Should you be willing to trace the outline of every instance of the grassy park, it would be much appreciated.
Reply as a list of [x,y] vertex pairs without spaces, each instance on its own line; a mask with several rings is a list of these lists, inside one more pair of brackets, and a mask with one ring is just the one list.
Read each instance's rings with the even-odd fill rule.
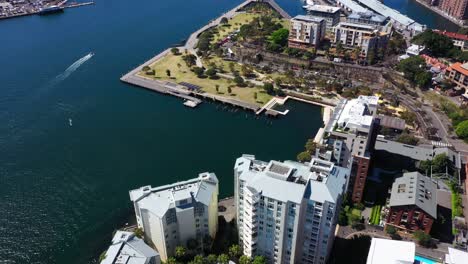
[[[258,105],[262,105],[270,100],[271,96],[266,93],[261,87],[239,87],[230,79],[219,78],[213,79],[205,77],[201,78],[197,76],[182,58],[182,55],[176,55],[169,53],[149,66],[151,70],[154,70],[155,74],[147,74],[151,71],[141,71],[138,75],[158,80],[169,81],[176,83],[185,82],[200,86],[202,90],[208,93],[231,98]],[[220,63],[221,59],[216,61]],[[168,69],[170,73],[170,77],[168,74]],[[218,91],[215,90],[218,85]],[[228,92],[230,87],[231,93]]]

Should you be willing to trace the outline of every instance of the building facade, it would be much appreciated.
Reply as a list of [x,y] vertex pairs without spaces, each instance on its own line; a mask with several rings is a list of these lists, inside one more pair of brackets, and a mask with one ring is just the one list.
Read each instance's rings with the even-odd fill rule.
[[112,244],[105,253],[105,258],[99,263],[104,264],[123,264],[127,263],[142,264],[159,264],[161,263],[159,254],[153,249],[146,244],[142,239],[138,238],[134,233],[119,230],[115,234],[112,240]]
[[451,81],[456,84],[455,90],[462,90],[464,96],[468,101],[468,62],[463,64],[458,62],[457,62],[448,67],[445,72],[445,77]]
[[239,234],[239,243],[242,247],[245,255],[252,257],[258,255],[266,256],[268,263],[311,263],[322,264],[326,262],[332,247],[338,212],[348,179],[349,170],[334,165],[333,163],[313,158],[310,163],[306,164],[290,161],[281,162],[275,161],[265,162],[257,160],[252,155],[244,155],[236,160],[234,171],[235,187],[236,218]]
[[322,18],[316,18],[309,16],[299,15],[291,19],[290,29],[289,33],[288,42],[288,46],[292,48],[305,49],[319,46],[325,36],[326,28],[326,21]]
[[336,45],[340,44],[345,48],[351,49],[358,48],[360,49],[360,54],[358,55],[362,58],[367,58],[370,53],[373,52],[375,56],[379,50],[384,50],[388,42],[389,37],[389,33],[378,30],[376,26],[372,25],[359,24],[343,22],[338,24],[335,28],[335,34],[333,42]]
[[440,9],[449,15],[457,19],[463,20],[468,19],[468,0],[441,0],[439,6]]
[[174,255],[176,246],[182,246],[187,247],[188,243],[196,244],[200,247],[208,240],[207,236],[214,238],[217,232],[218,218],[218,181],[214,173],[201,173],[197,178],[169,185],[153,188],[150,186],[146,186],[130,191],[130,198],[134,205],[138,227],[143,229],[145,235],[145,239],[152,242],[158,251],[163,261]]
[[309,15],[316,18],[323,18],[326,22],[326,30],[328,31],[332,31],[332,28],[337,25],[340,21],[341,8],[333,6],[321,5],[314,5],[310,6],[310,5],[306,7],[306,8]]
[[408,232],[413,232],[419,230],[429,234],[435,219],[437,219],[437,185],[428,177],[424,176],[418,172],[412,172],[410,173],[404,173],[402,177],[396,179],[392,186],[390,199],[388,205],[389,208],[387,213],[386,222],[386,227],[390,225],[400,230]]
[[321,146],[317,151],[316,156],[333,162],[339,166],[349,168],[351,172],[348,189],[349,196],[354,203],[358,203],[362,202],[367,177],[371,160],[371,146],[375,140],[376,135],[375,120],[378,104],[378,97],[374,96],[359,96],[358,98],[350,100],[342,100],[335,108],[333,116],[326,125],[324,130],[326,135],[320,141]]

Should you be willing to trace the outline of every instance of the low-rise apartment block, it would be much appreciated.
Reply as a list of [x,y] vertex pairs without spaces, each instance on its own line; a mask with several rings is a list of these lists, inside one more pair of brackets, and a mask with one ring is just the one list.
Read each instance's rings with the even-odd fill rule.
[[243,248],[243,253],[248,256],[262,255],[266,257],[269,263],[309,263],[322,264],[326,262],[332,247],[339,209],[350,170],[333,165],[333,163],[313,158],[309,164],[304,164],[292,161],[279,162],[275,161],[266,162],[257,160],[252,155],[244,155],[236,160],[234,171],[235,185],[235,201],[237,213],[236,217],[239,234],[239,243]]
[[343,22],[338,24],[335,28],[335,36],[333,42],[335,45],[342,44],[344,48],[352,49],[359,48],[360,50],[360,58],[366,58],[372,52],[376,55],[379,50],[384,50],[388,42],[389,37],[389,33],[385,31],[380,31],[376,26],[372,25],[359,24],[353,23]]
[[292,48],[305,49],[319,46],[325,36],[326,26],[326,21],[322,18],[316,18],[309,16],[303,15],[299,15],[291,19],[290,29],[289,34],[288,42],[288,46]]
[[389,207],[386,220],[386,226],[390,225],[402,231],[411,232],[421,230],[429,234],[435,219],[437,219],[437,186],[430,178],[423,175],[418,172],[412,172],[410,173],[406,173],[401,177],[396,179],[392,186],[390,199],[388,205]]
[[163,261],[174,255],[176,246],[186,246],[190,240],[199,242],[200,245],[208,235],[213,239],[217,231],[218,219],[218,179],[214,173],[201,173],[197,178],[173,184],[153,188],[150,186],[146,186],[130,191],[130,198],[134,205],[138,227],[143,229],[146,239],[154,244]]
[[326,23],[326,30],[328,31],[332,31],[332,28],[337,25],[340,21],[340,13],[341,8],[339,7],[323,5],[310,5],[306,7],[306,8],[309,15],[316,18],[321,18],[325,19]]
[[446,69],[445,73],[445,77],[451,81],[456,84],[455,90],[462,90],[464,99],[468,101],[468,62],[463,64],[459,62],[458,62],[451,65]]
[[99,263],[104,264],[159,264],[161,263],[159,254],[155,250],[150,247],[141,239],[136,236],[133,232],[122,231],[118,230],[115,234],[112,240],[112,244],[105,253],[105,258]]
[[345,99],[339,102],[335,108],[333,116],[325,127],[325,135],[320,141],[321,146],[317,152],[317,156],[333,162],[339,166],[345,167],[351,169],[351,175],[348,188],[349,196],[354,203],[360,203],[363,198],[365,185],[370,165],[371,157],[370,151],[372,143],[375,139],[375,119],[379,98],[375,96],[359,96],[358,98],[349,100]]

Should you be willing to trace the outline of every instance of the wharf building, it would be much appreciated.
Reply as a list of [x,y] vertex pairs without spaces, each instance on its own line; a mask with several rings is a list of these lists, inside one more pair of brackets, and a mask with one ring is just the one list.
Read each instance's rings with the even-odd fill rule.
[[324,132],[324,136],[319,140],[321,146],[317,150],[316,156],[326,160],[333,162],[338,166],[345,167],[350,169],[350,176],[349,185],[347,189],[350,199],[354,203],[360,203],[363,198],[364,190],[371,160],[371,153],[377,132],[377,128],[376,116],[379,98],[375,96],[359,96],[358,98],[349,100],[344,99],[339,102],[335,109],[332,117],[325,127]]
[[136,236],[133,232],[122,231],[118,230],[115,234],[112,240],[112,244],[105,253],[105,258],[99,263],[104,264],[159,264],[161,263],[159,254],[155,250],[150,247],[141,239]]
[[375,13],[371,11],[367,11],[365,12],[354,12],[349,15],[346,19],[346,22],[350,23],[359,24],[378,26],[378,27],[385,26],[388,21],[388,17],[383,16]]
[[289,35],[288,40],[288,46],[292,48],[306,49],[319,46],[325,36],[326,28],[326,23],[325,19],[321,18],[317,18],[305,15],[299,15],[291,19]]
[[359,24],[355,23],[341,22],[335,28],[335,34],[333,42],[335,45],[342,44],[344,48],[353,49],[360,48],[360,58],[367,58],[372,51],[376,55],[379,50],[384,50],[386,47],[391,33],[386,30],[379,30],[379,28],[373,25]]
[[388,203],[389,209],[383,210],[387,214],[386,221],[386,227],[390,225],[401,231],[412,232],[419,230],[423,231],[428,234],[430,233],[433,223],[437,217],[437,186],[432,180],[432,179],[423,175],[418,172],[413,172],[409,173],[405,173],[402,177],[396,179],[392,186],[390,199]]
[[162,261],[166,261],[170,257],[174,255],[176,246],[182,246],[186,247],[190,243],[202,246],[209,235],[213,240],[217,232],[218,220],[218,180],[215,174],[206,172],[201,174],[196,178],[189,180],[159,187],[144,186],[138,189],[130,190],[130,198],[134,205],[138,227],[143,229],[146,240],[154,244],[161,257]]
[[266,162],[257,160],[251,155],[244,155],[237,159],[234,167],[236,216],[239,235],[239,243],[243,249],[244,254],[251,257],[258,255],[266,256],[268,263],[309,263],[322,264],[326,262],[332,247],[339,209],[349,176],[349,170],[336,166],[331,162],[314,158],[307,164],[290,161],[279,162],[275,161]]
[[340,21],[341,8],[339,7],[323,5],[307,5],[306,8],[308,15],[309,15],[316,18],[321,18],[325,19],[326,23],[326,30],[331,32],[334,26],[336,26]]

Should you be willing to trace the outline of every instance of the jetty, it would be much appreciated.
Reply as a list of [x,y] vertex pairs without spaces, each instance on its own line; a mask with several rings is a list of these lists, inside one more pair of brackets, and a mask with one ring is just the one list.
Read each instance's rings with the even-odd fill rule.
[[[94,5],[95,3],[94,1],[90,1],[88,2],[75,2],[67,4],[59,4],[60,8],[64,9],[62,10],[69,8],[73,8],[91,5]],[[32,15],[36,15],[40,14],[41,10],[37,10],[39,11],[32,11],[30,12],[17,14],[5,16],[0,17],[0,20],[7,19],[15,18],[20,17]]]

